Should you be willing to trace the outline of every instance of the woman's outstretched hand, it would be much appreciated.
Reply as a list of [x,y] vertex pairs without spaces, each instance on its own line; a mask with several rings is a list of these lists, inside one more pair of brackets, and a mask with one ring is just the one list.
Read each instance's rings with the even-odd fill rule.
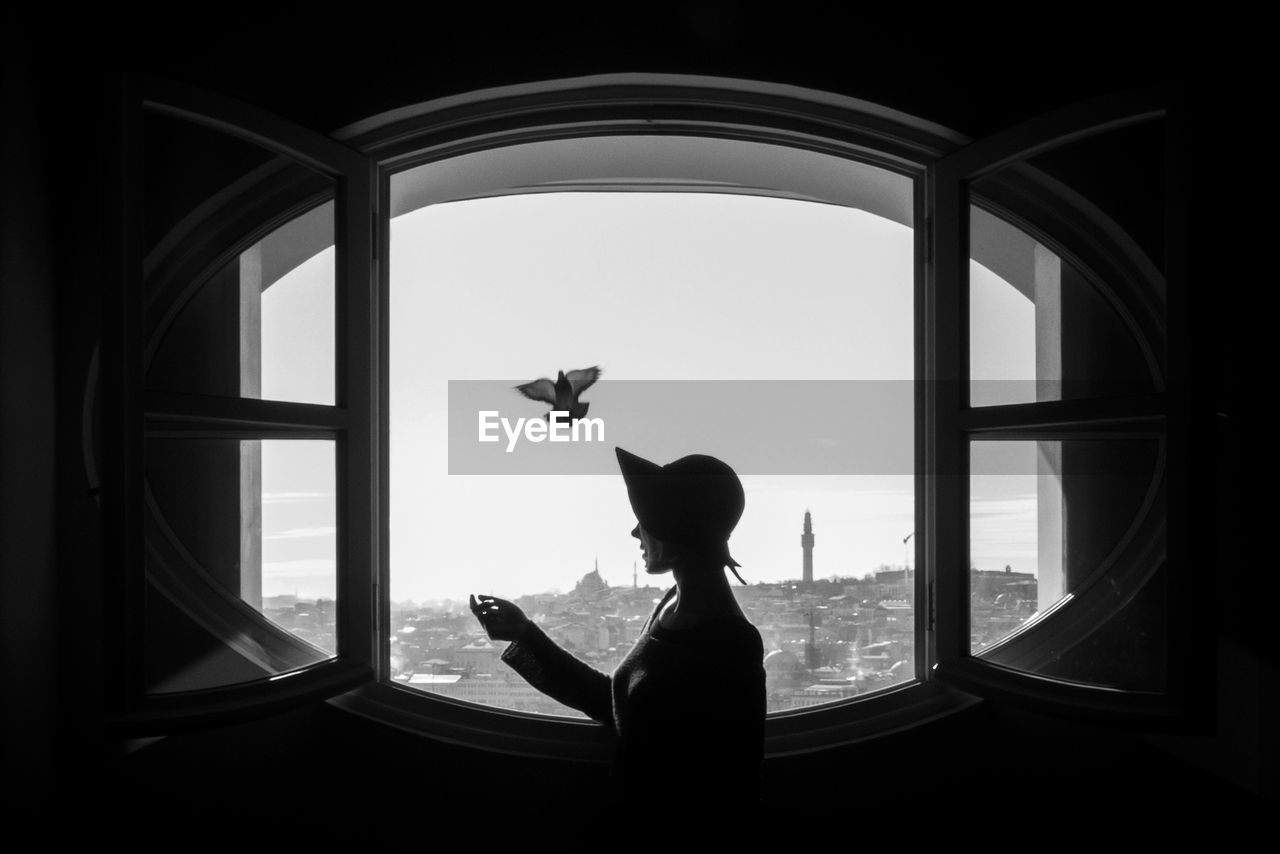
[[513,641],[519,639],[532,623],[520,608],[509,601],[491,596],[470,594],[471,609],[492,640]]

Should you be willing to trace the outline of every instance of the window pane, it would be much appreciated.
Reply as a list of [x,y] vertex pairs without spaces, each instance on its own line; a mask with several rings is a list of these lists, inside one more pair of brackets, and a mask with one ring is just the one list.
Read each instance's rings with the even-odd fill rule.
[[1163,319],[1163,125],[1150,122],[1078,141],[984,176],[971,185],[970,230],[970,321],[971,399],[974,406],[1146,394],[1161,386]]
[[[557,642],[605,673],[617,667],[672,578],[646,575],[631,530],[636,523],[612,454],[616,444],[666,463],[689,452],[719,455],[736,467],[746,488],[746,511],[729,544],[749,586],[730,581],[742,609],[763,636],[772,711],[838,700],[914,679],[914,573],[903,569],[914,545],[914,490],[911,448],[913,353],[913,244],[911,228],[864,210],[772,198],[704,193],[594,192],[507,196],[429,205],[391,221],[391,502],[392,664],[397,682],[459,698],[535,712],[578,715],[535,692],[498,659],[505,644],[489,642],[467,608],[468,593],[488,593],[513,600]],[[605,373],[583,396],[608,424],[603,450],[569,448],[564,474],[450,469],[458,386],[496,388],[502,416],[541,418],[547,407],[520,397],[513,385],[598,363]],[[777,459],[823,440],[821,419],[770,411],[764,383],[792,384],[798,377],[811,382],[814,406],[883,383],[904,411],[859,412],[860,420],[904,426],[908,453],[877,470],[803,469]],[[711,400],[721,417],[693,415],[671,399]],[[806,579],[802,541],[806,510],[811,511],[812,569]],[[784,421],[793,446],[765,453],[763,436],[775,436]],[[397,182],[417,179],[400,174],[392,177],[392,199],[413,195]],[[912,183],[892,177],[909,212]],[[754,422],[727,408],[747,402]],[[668,399],[648,396],[665,382]],[[630,407],[639,394],[655,406]]]
[[1116,311],[1080,270],[1019,228],[977,206],[970,207],[970,392],[972,406],[983,406],[1092,397],[1142,394],[1156,391],[1151,371],[1138,339]]
[[[217,214],[237,196],[229,165],[213,171],[224,183],[211,185],[198,178],[198,171],[186,166],[197,177],[174,181],[175,212],[167,212],[163,222],[173,230],[161,236],[147,261],[147,387],[155,390],[333,405],[335,401],[335,259],[333,182],[325,176],[216,132],[165,117],[149,117],[147,127],[159,126],[155,143],[167,157],[225,155],[236,168],[251,169],[261,179],[252,196],[252,204],[229,208],[225,218]],[[172,217],[197,204],[204,204],[204,228],[213,223],[214,234],[201,243],[208,254],[189,258],[176,251],[187,224]],[[285,221],[254,240],[253,230],[283,217]],[[169,196],[158,190],[157,204],[165,207]]]
[[192,690],[264,678],[336,655],[336,503],[334,443],[330,441],[203,439],[150,439],[146,445],[148,493],[146,622],[148,691],[157,692]]
[[970,519],[970,624],[972,653],[992,662],[1048,676],[1127,689],[1154,690],[1163,686],[1164,660],[1163,619],[1160,607],[1164,545],[1161,446],[1157,440],[1069,440],[1065,441],[984,441],[971,444]]

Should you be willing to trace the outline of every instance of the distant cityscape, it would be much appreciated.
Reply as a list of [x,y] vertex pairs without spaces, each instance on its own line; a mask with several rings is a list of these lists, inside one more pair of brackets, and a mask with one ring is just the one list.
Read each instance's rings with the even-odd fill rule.
[[335,602],[330,599],[307,599],[292,595],[263,597],[262,613],[272,622],[311,644],[333,655],[337,653],[336,618]]
[[[803,556],[800,579],[732,587],[741,608],[763,637],[768,707],[770,712],[810,707],[877,691],[915,679],[915,572],[909,567],[882,566],[865,577],[812,578],[814,537],[807,511],[801,541]],[[392,603],[390,657],[393,681],[408,687],[464,701],[539,714],[584,717],[581,713],[539,693],[499,659],[506,643],[490,641],[463,600],[425,604]],[[512,600],[558,644],[604,673],[612,672],[631,650],[644,624],[668,587],[640,586],[634,572],[632,586],[610,587],[596,568],[584,574],[569,592],[526,595]],[[1001,571],[971,570],[971,646],[976,652],[1013,632],[1037,611],[1037,577],[1008,567]],[[335,609],[331,600],[303,600],[286,596],[264,599],[264,615],[281,626],[330,653],[335,649]]]

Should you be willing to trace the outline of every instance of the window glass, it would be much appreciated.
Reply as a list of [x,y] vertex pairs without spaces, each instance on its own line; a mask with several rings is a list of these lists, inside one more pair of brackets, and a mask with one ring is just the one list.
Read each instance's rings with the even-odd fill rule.
[[1152,690],[1162,687],[1164,646],[1158,573],[1163,563],[1163,507],[1161,446],[1157,440],[1081,440],[1051,441],[980,441],[971,444],[970,517],[970,629],[972,653],[992,662],[1040,674],[1113,687]]
[[[1079,267],[1025,231],[979,205],[970,206],[970,273],[969,277],[970,399],[974,407],[1150,393],[1156,390],[1151,369],[1136,333]],[[975,182],[975,194],[1001,178]]]
[[[745,483],[747,509],[729,544],[748,586],[731,581],[739,602],[764,639],[771,711],[799,708],[860,695],[914,678],[913,243],[911,227],[860,208],[762,196],[669,192],[549,192],[430,204],[392,219],[390,318],[392,671],[397,683],[471,701],[535,712],[578,715],[533,691],[498,659],[505,644],[488,641],[465,605],[470,592],[511,598],[560,644],[607,673],[625,656],[672,577],[646,575],[631,529],[636,524],[612,452],[616,444],[664,464],[688,453],[713,453],[733,465]],[[604,423],[603,442],[551,443],[478,444],[478,411],[491,406],[499,418],[541,420],[550,407],[521,397],[515,385],[598,364],[604,373],[581,397]],[[881,180],[910,211],[911,181],[883,172]],[[392,178],[392,199],[410,196],[421,174],[403,173]]]
[[334,442],[313,440],[155,439],[146,441],[148,504],[146,539],[148,562],[145,612],[148,690],[155,692],[190,690],[259,679],[329,658],[336,654],[336,502]]

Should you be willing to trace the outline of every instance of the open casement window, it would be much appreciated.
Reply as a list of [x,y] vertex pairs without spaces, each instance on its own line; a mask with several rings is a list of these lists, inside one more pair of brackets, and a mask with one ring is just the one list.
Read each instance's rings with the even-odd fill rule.
[[[1193,526],[1190,519],[1191,366],[1197,354],[1187,332],[1182,151],[1177,112],[1155,95],[1130,95],[1089,103],[1038,118],[944,156],[929,169],[934,229],[924,348],[927,375],[922,523],[928,530],[934,601],[933,676],[971,693],[1058,711],[1154,726],[1193,718],[1209,664],[1197,650],[1190,621]],[[978,322],[997,288],[1021,290],[1027,311],[998,329]],[[993,527],[989,520],[1012,503],[1021,506],[1021,523]],[[1010,555],[1034,558],[1036,578],[1009,570]]]
[[301,698],[331,696],[373,676],[377,485],[373,321],[374,172],[370,159],[344,145],[238,102],[158,81],[132,78],[125,83],[120,138],[122,209],[120,284],[109,302],[101,365],[103,498],[112,573],[108,573],[112,713],[125,730],[149,732],[266,709]]
[[[325,138],[238,103],[148,81],[132,83],[123,110],[121,280],[105,324],[101,383],[104,507],[114,569],[111,573],[115,717],[139,732],[263,711],[292,700],[333,696],[347,710],[459,743],[532,755],[603,759],[608,745],[596,723],[491,708],[408,689],[393,680],[390,635],[389,264],[392,215],[414,209],[402,187],[430,194],[430,203],[537,192],[730,192],[850,206],[867,188],[840,189],[859,174],[881,171],[909,187],[899,223],[913,229],[915,565],[901,580],[919,607],[914,623],[914,671],[899,685],[848,699],[769,715],[766,751],[778,756],[899,730],[990,697],[1138,722],[1180,718],[1197,695],[1188,676],[1204,671],[1188,629],[1192,429],[1184,248],[1180,210],[1182,141],[1164,103],[1144,98],[1118,98],[1059,112],[976,143],[916,118],[838,96],[770,84],[659,75],[614,75],[493,90],[394,111]],[[632,156],[610,162],[607,140],[694,140],[710,172]],[[555,157],[521,159],[523,152],[560,144]],[[756,159],[722,158],[736,144]],[[420,167],[431,182],[402,181]]]

